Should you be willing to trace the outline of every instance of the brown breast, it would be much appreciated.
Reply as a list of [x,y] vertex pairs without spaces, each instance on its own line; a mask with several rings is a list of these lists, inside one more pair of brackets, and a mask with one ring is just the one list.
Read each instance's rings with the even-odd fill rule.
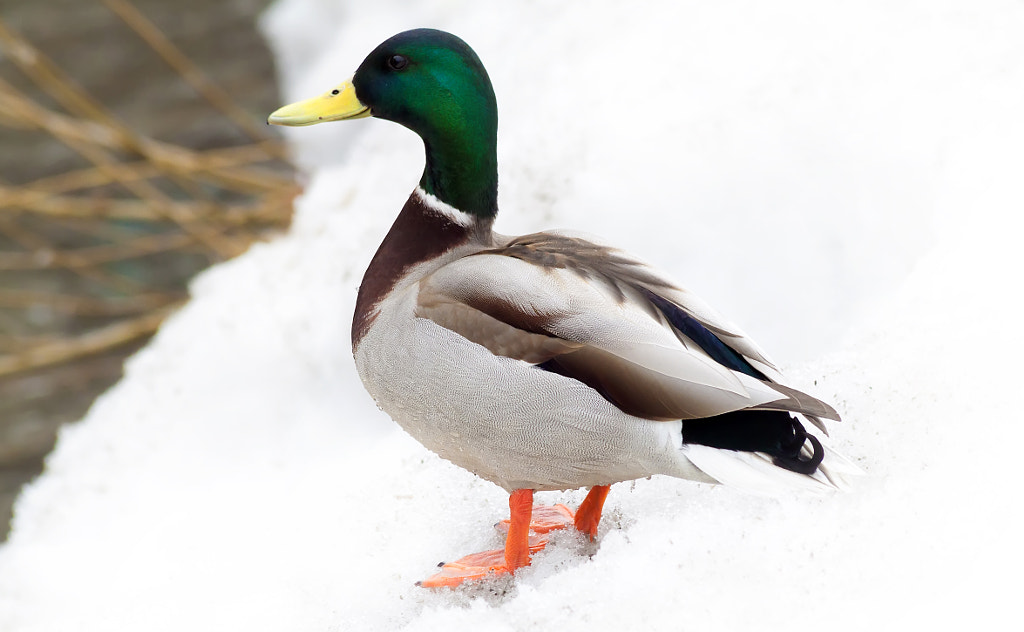
[[452,249],[465,243],[484,227],[478,226],[465,227],[454,222],[429,206],[418,193],[414,190],[369,264],[359,288],[351,332],[353,351],[357,346],[376,318],[378,305],[410,268],[420,263],[437,257]]

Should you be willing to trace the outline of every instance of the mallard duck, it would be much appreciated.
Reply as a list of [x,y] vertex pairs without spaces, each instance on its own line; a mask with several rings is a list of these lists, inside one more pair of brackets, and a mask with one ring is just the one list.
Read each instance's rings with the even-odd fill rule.
[[[841,487],[854,466],[823,443],[824,420],[840,420],[832,406],[786,385],[779,371],[750,338],[660,271],[611,246],[556,230],[511,238],[491,231],[497,212],[497,106],[489,77],[476,53],[458,37],[438,30],[416,29],[390,37],[367,56],[351,78],[318,97],[288,105],[269,115],[270,124],[296,126],[374,116],[401,124],[421,136],[427,153],[423,175],[369,264],[358,292],[351,334],[355,362],[363,384],[381,408],[429,450],[510,492],[505,549],[471,555],[449,564],[422,585],[448,586],[525,567],[550,529],[574,527],[594,540],[610,484],[659,474],[762,491],[789,486],[824,490]],[[534,491],[591,488],[579,509],[533,507]]]

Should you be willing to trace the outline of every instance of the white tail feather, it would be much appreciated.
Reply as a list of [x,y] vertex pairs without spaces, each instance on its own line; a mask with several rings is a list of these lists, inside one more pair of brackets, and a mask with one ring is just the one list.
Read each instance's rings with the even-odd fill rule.
[[[732,486],[754,494],[775,496],[795,489],[815,493],[824,493],[836,491],[848,491],[852,486],[850,479],[865,474],[855,464],[822,441],[825,456],[817,471],[811,475],[796,473],[774,465],[770,457],[765,454],[728,450],[695,444],[684,445],[687,458],[699,469],[724,485]],[[805,447],[805,456],[810,456],[809,449]]]

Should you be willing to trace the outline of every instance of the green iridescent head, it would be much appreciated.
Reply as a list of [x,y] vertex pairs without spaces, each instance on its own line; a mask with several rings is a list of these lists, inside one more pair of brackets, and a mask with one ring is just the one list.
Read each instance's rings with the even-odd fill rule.
[[296,126],[371,116],[396,122],[416,132],[425,143],[426,165],[420,184],[426,191],[455,208],[482,217],[493,217],[497,211],[497,176],[496,153],[497,106],[488,75],[474,51],[462,40],[446,32],[430,29],[416,29],[393,36],[374,49],[360,65],[352,78],[321,96],[283,107],[269,116],[269,123]]

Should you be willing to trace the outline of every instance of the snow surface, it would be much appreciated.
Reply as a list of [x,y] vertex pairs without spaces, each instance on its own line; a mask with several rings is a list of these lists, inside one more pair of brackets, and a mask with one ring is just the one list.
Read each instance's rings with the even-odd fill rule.
[[[604,236],[666,268],[754,335],[800,384],[836,404],[846,421],[834,427],[834,443],[869,474],[854,493],[823,498],[767,498],[661,477],[613,486],[596,547],[565,534],[514,579],[471,590],[431,592],[414,586],[438,561],[501,544],[491,525],[508,511],[503,492],[423,450],[375,408],[357,381],[348,346],[349,321],[360,273],[419,176],[423,150],[411,132],[373,120],[288,131],[309,179],[290,232],[202,275],[193,285],[193,298],[128,365],[125,379],[99,399],[85,419],[64,429],[43,475],[20,496],[10,541],[0,551],[0,631],[133,630],[601,630],[700,630],[1000,628],[1017,612],[1021,543],[1019,383],[1021,236],[1019,217],[1024,193],[1024,5],[1018,2],[800,1],[507,2],[283,0],[263,21],[280,61],[285,101],[317,93],[347,77],[371,48],[400,29],[426,25],[452,30],[472,44],[491,71],[501,108],[499,231],[512,233],[571,226]],[[538,495],[544,502],[579,502],[582,491]]]

